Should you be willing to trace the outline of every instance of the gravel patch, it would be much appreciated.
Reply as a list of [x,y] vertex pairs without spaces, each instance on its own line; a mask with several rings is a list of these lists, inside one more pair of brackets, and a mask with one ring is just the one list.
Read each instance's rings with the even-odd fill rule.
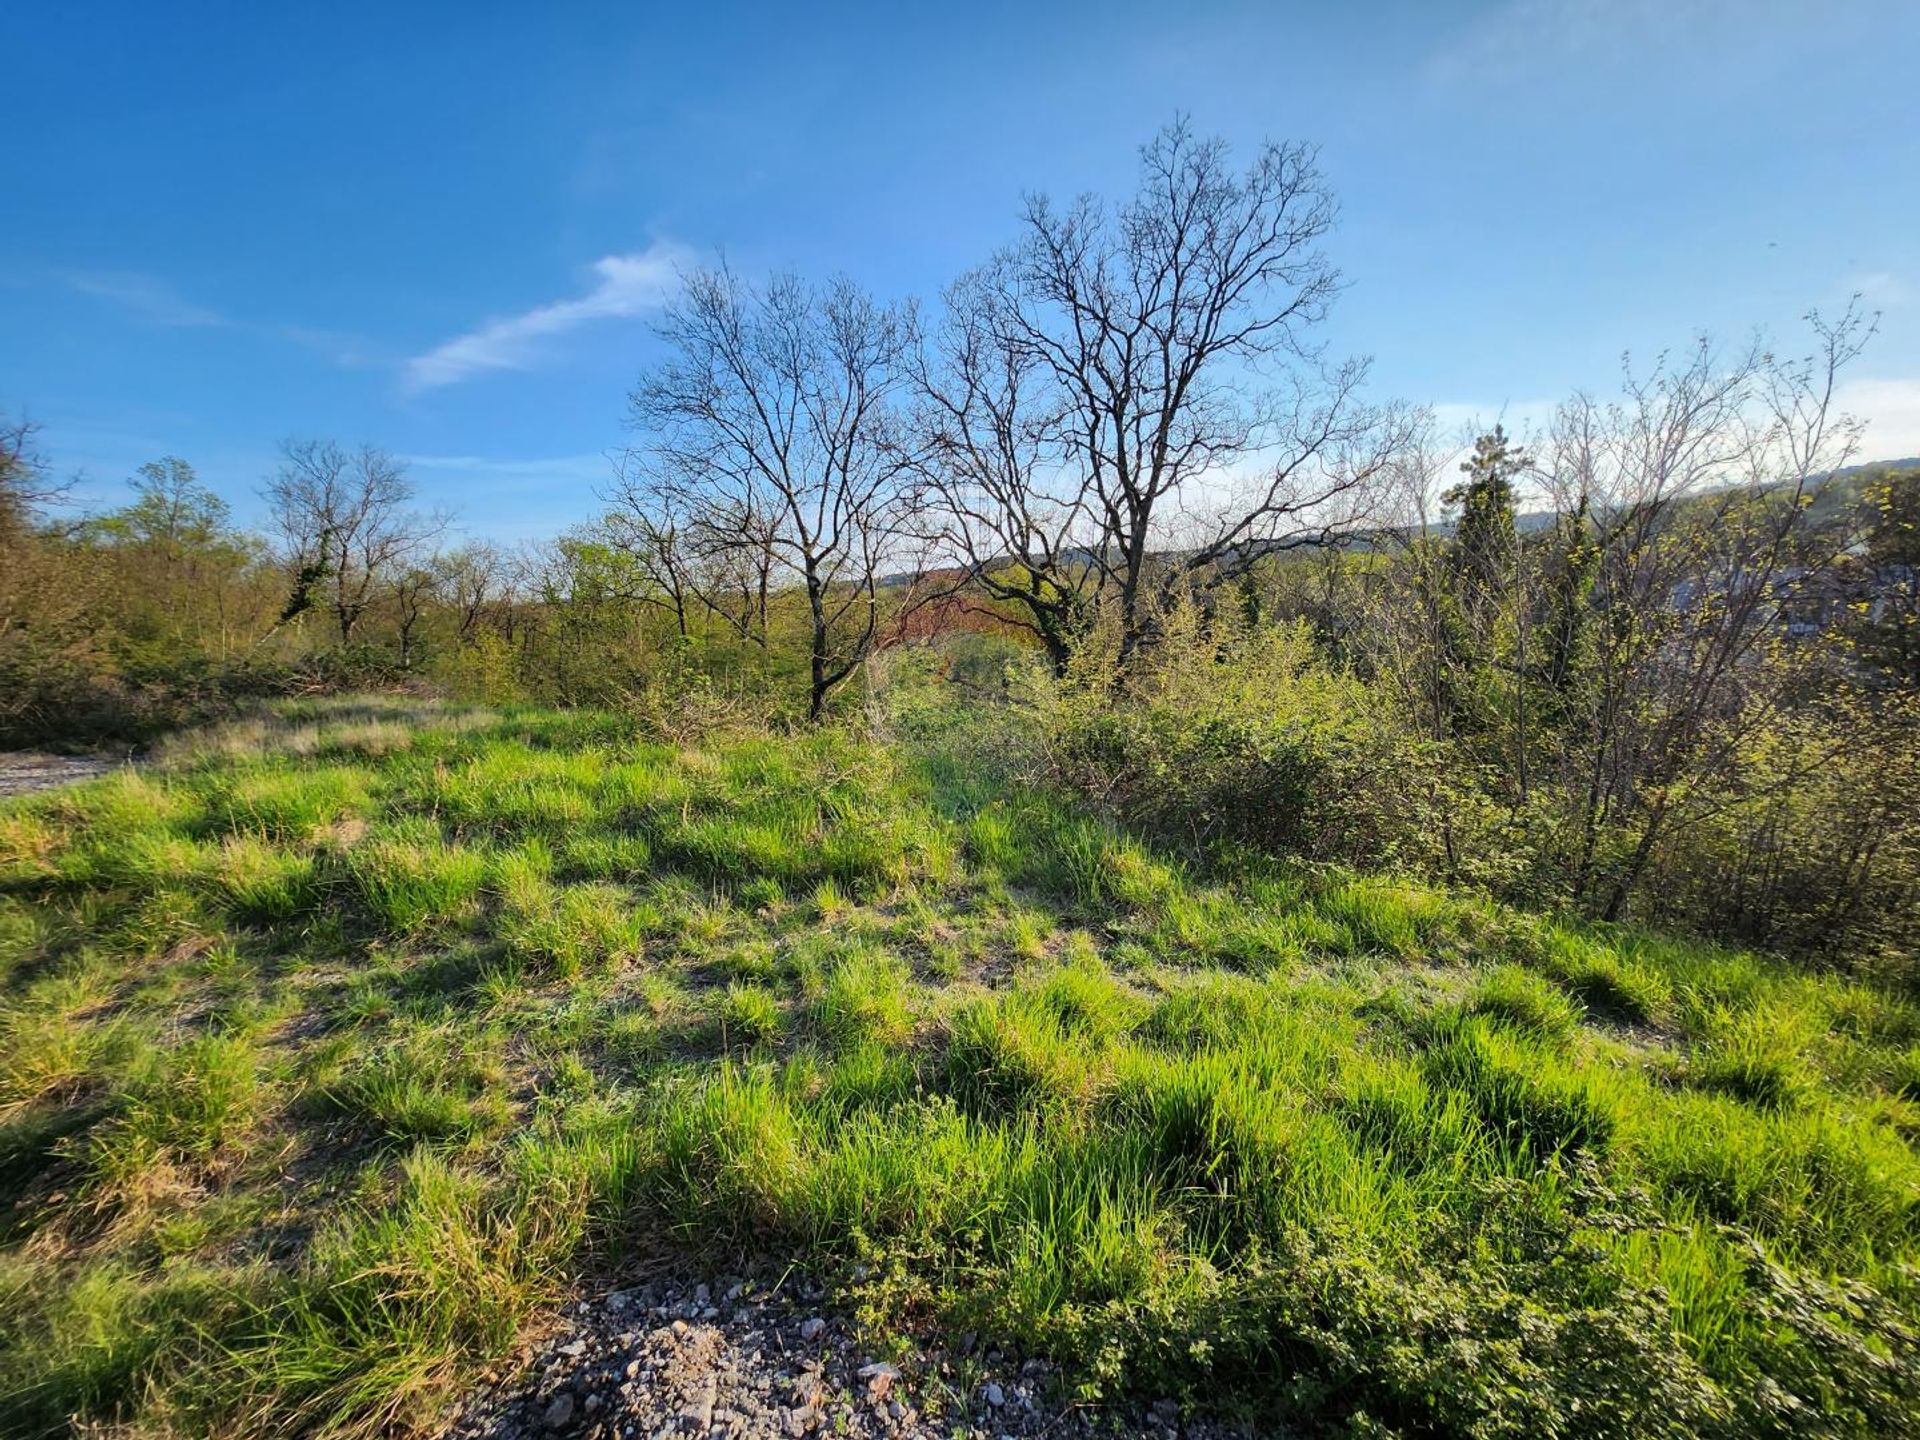
[[95,778],[114,768],[117,762],[104,756],[92,755],[68,756],[38,752],[0,752],[0,799]]
[[1074,1405],[1062,1395],[1054,1367],[960,1338],[950,1351],[921,1346],[882,1355],[817,1284],[791,1279],[776,1287],[735,1276],[706,1282],[654,1281],[575,1302],[520,1368],[471,1395],[443,1440],[664,1440],[668,1437],[909,1437],[1153,1436],[1165,1440],[1217,1440],[1247,1432],[1181,1416],[1169,1401],[1146,1407],[1095,1409]]

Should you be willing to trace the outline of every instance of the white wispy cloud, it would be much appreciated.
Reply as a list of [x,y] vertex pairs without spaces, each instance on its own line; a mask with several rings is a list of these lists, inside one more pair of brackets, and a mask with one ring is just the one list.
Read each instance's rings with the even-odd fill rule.
[[1704,47],[1726,62],[1730,50],[1755,41],[1793,14],[1793,0],[1508,0],[1479,13],[1429,59],[1430,77],[1444,84],[1484,83],[1564,70],[1569,64],[1582,69],[1643,61],[1648,55],[1682,44]]
[[538,361],[545,342],[594,321],[633,317],[659,308],[670,295],[680,270],[693,260],[690,250],[663,240],[640,252],[603,257],[591,266],[596,284],[584,295],[539,306],[519,314],[490,321],[407,361],[404,371],[406,388],[417,391],[453,384],[493,371],[527,369]]
[[410,467],[464,477],[496,481],[506,485],[521,485],[528,481],[555,480],[584,483],[600,483],[614,474],[614,459],[607,452],[585,452],[551,457],[509,459],[474,455],[407,454],[401,457]]
[[1522,438],[1543,433],[1548,429],[1559,402],[1551,399],[1525,399],[1497,403],[1444,401],[1431,404],[1429,408],[1442,435],[1447,436],[1484,433],[1497,423],[1503,426],[1509,435]]
[[1903,306],[1915,299],[1915,287],[1902,277],[1886,271],[1874,271],[1855,274],[1849,278],[1846,287],[1849,293],[1860,295],[1868,304],[1881,307]]
[[288,323],[262,322],[232,316],[189,300],[164,279],[134,271],[56,271],[58,280],[77,293],[111,304],[143,322],[169,328],[215,329],[290,343],[322,355],[343,368],[358,368],[389,363],[367,339],[347,331]]
[[122,307],[152,323],[168,327],[193,328],[225,327],[230,323],[226,317],[211,309],[189,301],[163,280],[135,272],[71,271],[60,276],[67,285],[78,292]]
[[1863,462],[1920,456],[1920,378],[1887,378],[1857,378],[1842,383],[1835,392],[1838,408],[1868,423],[1857,459]]
[[[1836,388],[1835,408],[1868,424],[1856,461],[1862,462],[1920,456],[1920,378],[1858,378],[1847,380]],[[1442,440],[1463,439],[1501,422],[1512,437],[1536,441],[1548,434],[1558,402],[1538,399],[1492,404],[1469,402],[1439,402],[1430,406]]]

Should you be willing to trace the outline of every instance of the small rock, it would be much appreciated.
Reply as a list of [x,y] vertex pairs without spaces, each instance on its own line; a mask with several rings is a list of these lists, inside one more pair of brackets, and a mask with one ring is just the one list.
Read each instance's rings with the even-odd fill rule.
[[982,1399],[989,1407],[997,1409],[1002,1407],[1005,1403],[1005,1395],[1001,1385],[990,1381],[981,1386],[980,1395]]
[[579,1358],[585,1354],[587,1347],[586,1342],[581,1339],[575,1339],[559,1347],[559,1353],[571,1358]]
[[703,1283],[696,1286],[693,1297],[694,1305],[704,1307],[710,1302],[711,1294],[710,1287]]
[[695,1432],[704,1431],[711,1427],[717,1398],[717,1382],[713,1377],[709,1377],[704,1390],[682,1410],[682,1417],[690,1421]]
[[821,1317],[811,1317],[803,1321],[799,1329],[800,1338],[804,1341],[812,1341],[821,1335],[826,1328],[826,1322]]
[[792,1408],[785,1412],[782,1423],[785,1434],[791,1437],[801,1437],[806,1434],[812,1423],[811,1412],[804,1408]]
[[561,1391],[555,1395],[545,1411],[543,1420],[547,1429],[557,1431],[567,1428],[573,1420],[575,1404],[572,1394],[567,1391]]

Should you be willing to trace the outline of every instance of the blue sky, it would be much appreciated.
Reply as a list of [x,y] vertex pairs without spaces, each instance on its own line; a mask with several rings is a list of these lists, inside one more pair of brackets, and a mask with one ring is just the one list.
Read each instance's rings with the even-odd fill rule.
[[409,457],[424,497],[459,507],[467,530],[508,539],[551,533],[592,513],[634,376],[654,351],[649,318],[676,266],[724,252],[739,269],[850,273],[883,294],[927,295],[1010,237],[1023,191],[1127,190],[1138,144],[1178,110],[1247,151],[1263,137],[1315,140],[1343,211],[1330,251],[1350,281],[1331,326],[1337,349],[1374,356],[1374,392],[1438,405],[1445,416],[1532,416],[1570,388],[1607,386],[1625,349],[1646,355],[1704,328],[1737,339],[1756,325],[1797,341],[1796,316],[1864,290],[1882,325],[1844,398],[1871,422],[1870,455],[1920,454],[1920,3],[1901,0],[1509,0],[1413,3],[820,5],[112,4],[21,0],[0,17],[10,139],[0,156],[0,410],[40,420],[44,451],[89,504],[111,503],[141,460],[178,453],[253,519],[252,490],[288,435],[368,441]]

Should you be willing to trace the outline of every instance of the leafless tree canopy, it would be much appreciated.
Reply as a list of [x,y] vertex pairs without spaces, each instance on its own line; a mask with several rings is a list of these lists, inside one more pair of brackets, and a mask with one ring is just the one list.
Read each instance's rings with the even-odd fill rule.
[[1122,661],[1147,636],[1155,589],[1216,580],[1264,552],[1328,539],[1366,518],[1378,478],[1407,431],[1407,416],[1360,403],[1365,363],[1326,364],[1314,334],[1338,288],[1338,275],[1319,248],[1336,214],[1310,147],[1266,144],[1243,173],[1232,169],[1224,141],[1200,139],[1178,121],[1142,149],[1140,190],[1120,207],[1087,196],[1064,208],[1041,196],[1027,202],[1021,239],[994,263],[950,291],[947,318],[931,354],[918,368],[930,493],[949,521],[945,538],[1003,597],[1020,603],[1051,650],[1094,592],[1118,601]]
[[435,595],[454,617],[456,639],[465,642],[478,632],[482,625],[513,604],[516,580],[512,558],[497,545],[485,541],[466,544],[435,557],[432,566]]
[[709,517],[705,508],[690,505],[681,487],[657,485],[644,453],[634,452],[623,458],[611,498],[615,505],[601,523],[606,539],[631,561],[640,582],[635,599],[670,613],[682,640],[689,636],[695,618],[716,618],[738,637],[766,649],[769,606],[779,566],[774,554],[773,520],[744,509]]
[[24,529],[40,507],[58,499],[65,494],[67,487],[53,480],[35,445],[38,426],[30,420],[13,419],[0,415],[0,537]]
[[690,538],[707,558],[727,557],[750,573],[776,574],[804,589],[810,626],[810,714],[819,717],[830,693],[858,667],[879,634],[879,589],[888,569],[910,557],[909,486],[895,403],[914,329],[911,310],[882,305],[844,279],[818,289],[790,276],[756,288],[724,268],[691,274],[660,328],[672,357],[645,375],[631,396],[632,417],[646,435],[626,509],[655,564],[669,565],[658,543],[672,534],[670,585],[692,586],[682,542]]
[[285,619],[305,609],[323,606],[332,614],[342,644],[351,642],[356,626],[388,585],[446,529],[446,517],[423,515],[409,508],[415,495],[403,464],[371,445],[349,450],[330,440],[309,440],[284,443],[281,466],[262,488],[295,583]]
[[1044,643],[1055,666],[1062,665],[1089,620],[1103,572],[1087,558],[1103,548],[1099,519],[1085,472],[1062,441],[1069,413],[1065,395],[1037,348],[1025,342],[1010,298],[1019,292],[1006,261],[957,281],[945,295],[945,322],[913,358],[918,403],[916,460],[923,483],[929,534],[935,550],[951,551],[986,594],[1013,604],[1018,620]]

